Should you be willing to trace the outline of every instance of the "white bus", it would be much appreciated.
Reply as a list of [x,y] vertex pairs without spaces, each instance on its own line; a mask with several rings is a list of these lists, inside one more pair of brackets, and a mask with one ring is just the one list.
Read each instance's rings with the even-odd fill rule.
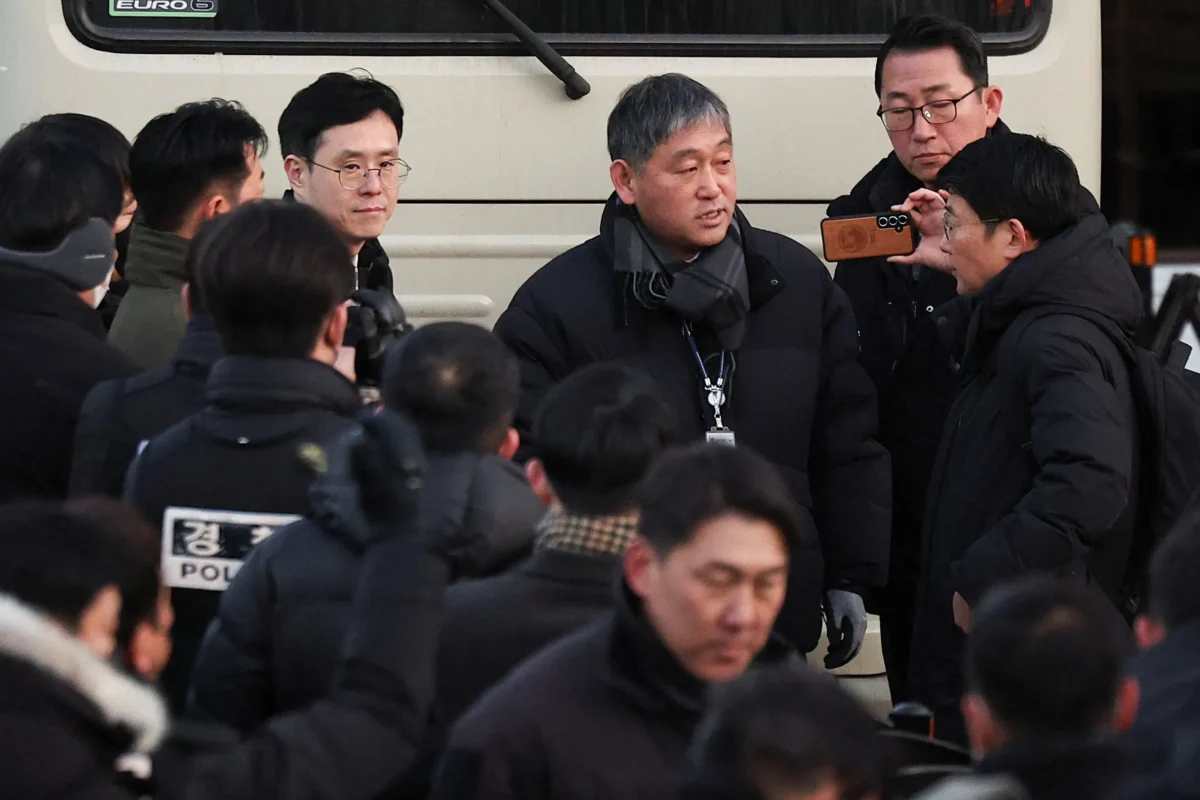
[[[132,137],[150,117],[184,102],[217,96],[240,101],[271,131],[290,96],[323,72],[364,68],[397,89],[407,109],[401,154],[414,167],[383,243],[392,258],[398,296],[414,320],[461,318],[490,326],[522,281],[544,262],[596,233],[603,202],[610,193],[605,121],[621,89],[651,73],[685,72],[718,90],[732,111],[737,147],[741,204],[755,225],[788,233],[820,254],[819,223],[828,201],[847,191],[889,148],[873,92],[874,52],[901,14],[941,10],[983,32],[991,55],[992,81],[1007,90],[1003,118],[1014,130],[1042,133],[1072,153],[1090,190],[1100,189],[1101,71],[1100,0],[508,0],[506,7],[574,68],[590,90],[577,99],[515,36],[493,0],[5,0],[0,9],[0,136],[45,113],[70,110],[105,117]],[[285,182],[277,146],[268,161],[268,194],[282,194]],[[852,666],[869,671],[878,665],[877,655]]]

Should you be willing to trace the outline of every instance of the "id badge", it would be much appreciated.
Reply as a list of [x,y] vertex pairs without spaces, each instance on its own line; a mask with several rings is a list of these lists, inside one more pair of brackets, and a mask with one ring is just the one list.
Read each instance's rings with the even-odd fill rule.
[[736,446],[736,441],[734,432],[730,429],[721,427],[722,428],[713,428],[709,429],[706,435],[706,440],[708,444],[713,444],[727,446]]

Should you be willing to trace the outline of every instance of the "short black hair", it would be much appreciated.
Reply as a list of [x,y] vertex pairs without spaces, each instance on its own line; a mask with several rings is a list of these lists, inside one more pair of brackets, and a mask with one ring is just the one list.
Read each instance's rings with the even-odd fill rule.
[[1150,561],[1148,583],[1148,613],[1156,621],[1171,631],[1200,619],[1200,511],[1191,511],[1180,519],[1158,546]]
[[533,441],[555,495],[569,513],[590,516],[611,515],[636,506],[636,492],[649,470],[665,449],[677,440],[677,415],[654,380],[643,372],[622,364],[594,364],[570,375],[545,394],[533,417]]
[[323,75],[315,82],[294,95],[281,116],[278,127],[282,156],[295,155],[310,162],[321,145],[321,137],[329,129],[358,122],[378,111],[384,112],[396,126],[398,139],[403,137],[404,108],[395,90],[367,74],[356,74],[336,72]]
[[347,300],[354,284],[354,270],[347,251],[333,227],[319,212],[303,204],[283,201],[252,202],[213,220],[211,235],[198,255],[195,267],[196,285],[227,354],[282,358],[308,358],[324,326],[336,307]]
[[43,501],[21,501],[0,507],[0,591],[54,618],[69,628],[77,627],[84,612],[102,589],[110,586],[119,589],[128,582],[132,564],[129,551],[111,538],[110,531],[59,503]]
[[55,249],[70,234],[93,218],[100,218],[113,226],[123,207],[124,190],[119,173],[92,148],[72,137],[57,133],[39,121],[25,127],[13,135],[0,149],[0,246],[17,251],[44,252]]
[[[1036,240],[1045,241],[1065,231],[1082,220],[1088,214],[1080,200],[1081,184],[1075,164],[1065,151],[1040,137],[1014,133],[987,137],[968,144],[943,167],[936,180],[937,187],[963,198],[982,220],[1019,220]],[[993,229],[997,223],[989,223]]]
[[93,116],[77,113],[58,113],[44,116],[38,121],[43,129],[74,139],[86,145],[121,176],[123,188],[132,188],[130,161],[131,145],[127,137],[111,123]]
[[965,675],[968,690],[981,697],[999,722],[1018,738],[1093,735],[1112,717],[1130,645],[1129,631],[1110,602],[1101,593],[1062,579],[1035,574],[1000,586],[988,593],[973,611],[971,630],[966,644]]
[[640,520],[639,533],[662,558],[678,547],[691,540],[697,529],[707,521],[729,514],[738,514],[772,524],[783,536],[792,555],[813,542],[812,520],[802,517],[795,499],[775,467],[758,454],[742,446],[735,447],[700,443],[668,451],[648,474],[639,493]]
[[697,730],[684,774],[681,800],[764,800],[797,792],[808,794],[833,781],[842,800],[859,800],[882,795],[887,775],[887,762],[880,726],[832,677],[802,665],[753,668],[733,682],[715,690],[713,701]]
[[130,156],[131,186],[138,201],[140,214],[146,225],[158,231],[176,232],[204,194],[212,187],[228,195],[235,195],[250,175],[246,159],[248,146],[261,158],[266,154],[269,140],[266,131],[240,104],[219,99],[190,103],[152,119],[136,137]]
[[516,411],[519,389],[519,367],[515,357],[497,336],[476,325],[459,322],[440,322],[418,328],[394,346],[385,363],[382,393],[385,406],[405,413],[421,432],[423,445],[429,450],[443,452],[476,452],[495,453],[504,441]]
[[156,621],[160,591],[162,587],[159,566],[161,554],[160,536],[135,509],[123,503],[103,497],[92,497],[67,502],[64,511],[73,518],[91,526],[122,554],[124,567],[121,578],[117,585],[122,599],[117,643],[120,650],[127,650],[131,643],[134,631],[140,623]]
[[986,53],[979,35],[967,25],[939,14],[923,14],[900,19],[878,53],[875,70],[875,93],[880,96],[882,89],[883,69],[888,56],[894,52],[925,52],[947,48],[952,48],[958,57],[965,75],[972,81],[974,88],[979,89],[989,85],[989,73]]

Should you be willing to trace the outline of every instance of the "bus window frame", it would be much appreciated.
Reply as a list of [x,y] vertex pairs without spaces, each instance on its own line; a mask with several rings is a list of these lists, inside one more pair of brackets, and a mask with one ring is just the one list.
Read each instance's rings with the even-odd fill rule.
[[[97,51],[135,54],[181,54],[371,56],[526,56],[529,52],[509,34],[468,34],[469,38],[432,34],[361,33],[355,34],[281,32],[130,29],[97,26],[86,12],[88,0],[61,0],[67,27],[80,42]],[[545,34],[546,41],[563,56],[635,57],[639,56],[813,58],[875,57],[886,34],[772,36],[736,35]],[[1053,0],[1034,0],[1031,25],[1017,33],[981,34],[988,56],[1018,55],[1034,50],[1046,37],[1053,14]]]

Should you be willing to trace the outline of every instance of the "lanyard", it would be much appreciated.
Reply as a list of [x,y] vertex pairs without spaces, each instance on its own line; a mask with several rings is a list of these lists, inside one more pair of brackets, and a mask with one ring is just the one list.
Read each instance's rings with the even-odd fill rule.
[[684,323],[683,330],[700,370],[709,405],[713,408],[715,427],[723,430],[722,409],[726,401],[725,383],[726,351],[722,350],[720,354],[719,370],[714,384],[708,372],[694,337],[690,323]]

